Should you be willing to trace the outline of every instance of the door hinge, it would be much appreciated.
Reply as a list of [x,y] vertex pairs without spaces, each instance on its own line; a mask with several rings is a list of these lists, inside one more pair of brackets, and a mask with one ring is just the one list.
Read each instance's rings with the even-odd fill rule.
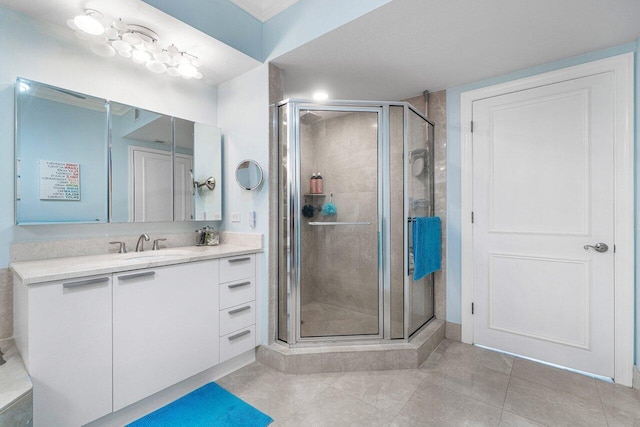
[[474,223],[474,213],[472,210],[471,215],[471,223]]
[[616,253],[616,246],[614,243],[613,248],[613,252]]
[[474,304],[472,301],[471,306],[471,312],[473,316],[474,313]]
[[470,123],[470,132],[473,133],[474,127],[474,123],[472,120]]

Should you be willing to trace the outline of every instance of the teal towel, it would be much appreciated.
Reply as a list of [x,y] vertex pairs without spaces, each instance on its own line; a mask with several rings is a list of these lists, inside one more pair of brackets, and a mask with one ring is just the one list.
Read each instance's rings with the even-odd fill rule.
[[272,423],[273,419],[212,382],[188,394],[128,425],[128,427],[208,427],[212,426],[221,427],[264,427]]
[[414,272],[413,279],[418,280],[431,273],[441,269],[441,221],[439,217],[414,217],[412,240],[413,244],[414,266]]

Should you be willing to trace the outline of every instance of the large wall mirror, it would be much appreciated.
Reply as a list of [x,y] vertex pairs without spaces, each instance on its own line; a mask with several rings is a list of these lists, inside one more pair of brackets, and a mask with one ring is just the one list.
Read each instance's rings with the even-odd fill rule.
[[107,104],[105,100],[24,80],[18,80],[16,87],[16,135],[15,160],[16,222],[21,224],[42,223],[95,222],[108,222],[108,193]]
[[222,220],[221,192],[220,181],[222,177],[221,132],[214,126],[197,123],[25,80],[18,78],[16,94],[17,101],[16,158],[16,224],[90,222],[130,222]]

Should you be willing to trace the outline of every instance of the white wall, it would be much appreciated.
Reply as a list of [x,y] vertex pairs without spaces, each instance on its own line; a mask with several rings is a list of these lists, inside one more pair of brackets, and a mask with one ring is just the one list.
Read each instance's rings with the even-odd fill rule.
[[7,266],[9,255],[9,245],[11,241],[28,241],[126,234],[191,231],[194,227],[190,223],[56,225],[36,226],[14,226],[14,83],[18,76],[166,114],[208,124],[216,125],[217,107],[217,88],[207,86],[201,81],[175,79],[165,75],[155,75],[143,67],[121,57],[103,58],[95,55],[85,46],[78,46],[78,42],[68,28],[38,21],[0,6],[0,50],[6,54],[0,64],[0,183],[0,237],[0,268]]
[[[268,174],[269,149],[268,64],[264,64],[259,67],[223,84],[218,87],[218,126],[222,129],[223,141],[223,227],[226,231],[262,233],[264,235],[263,246],[265,250],[262,266],[262,307],[267,307],[268,297],[267,255],[269,225]],[[244,159],[253,159],[260,164],[264,172],[263,183],[256,191],[245,191],[235,181],[235,167]],[[250,228],[247,221],[249,209],[256,212],[256,229]],[[267,310],[262,310],[263,339],[266,343]],[[241,222],[231,222],[232,212],[240,212]]]

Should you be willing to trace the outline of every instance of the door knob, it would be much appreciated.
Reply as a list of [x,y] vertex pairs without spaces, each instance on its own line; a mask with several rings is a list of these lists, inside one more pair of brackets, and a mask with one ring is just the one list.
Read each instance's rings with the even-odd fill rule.
[[598,243],[595,245],[585,245],[584,248],[585,250],[589,250],[591,248],[601,253],[607,252],[609,248],[605,243]]

